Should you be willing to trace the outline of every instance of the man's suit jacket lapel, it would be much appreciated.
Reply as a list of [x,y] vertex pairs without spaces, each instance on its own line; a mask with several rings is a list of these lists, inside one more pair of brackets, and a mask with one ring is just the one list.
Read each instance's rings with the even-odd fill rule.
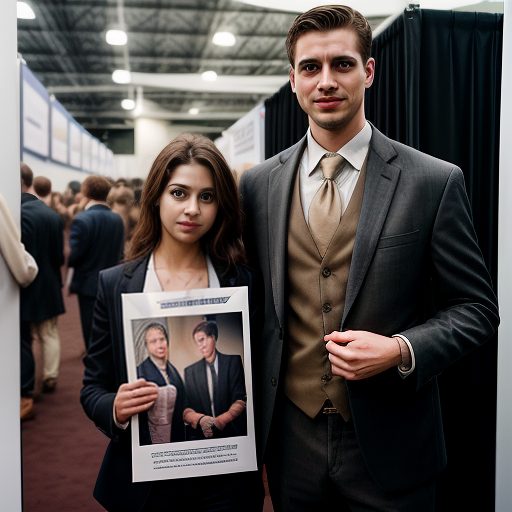
[[341,324],[342,328],[360,289],[376,248],[399,179],[400,169],[390,163],[398,156],[396,150],[385,136],[372,126],[372,133],[367,164],[366,180],[360,216],[354,245],[351,265],[348,278],[344,312]]
[[295,176],[299,166],[300,160],[306,145],[306,137],[303,137],[299,142],[281,154],[279,164],[269,172],[268,205],[268,221],[270,268],[275,310],[281,326],[284,325],[286,268],[287,233],[290,204]]

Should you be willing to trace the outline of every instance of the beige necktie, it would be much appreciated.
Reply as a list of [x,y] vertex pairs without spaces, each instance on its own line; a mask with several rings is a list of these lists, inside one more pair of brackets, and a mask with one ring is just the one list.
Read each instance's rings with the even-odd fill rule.
[[343,157],[336,153],[326,153],[320,162],[320,169],[323,171],[324,181],[313,198],[309,210],[309,227],[318,249],[321,256],[324,256],[328,246],[341,220],[341,200],[338,188],[334,180],[338,171],[341,167],[344,161]]

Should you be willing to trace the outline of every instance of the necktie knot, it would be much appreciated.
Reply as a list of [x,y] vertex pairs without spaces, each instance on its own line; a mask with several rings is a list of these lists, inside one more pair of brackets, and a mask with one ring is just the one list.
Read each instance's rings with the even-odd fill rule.
[[343,157],[337,153],[326,153],[320,161],[320,167],[322,171],[324,178],[328,180],[333,180],[338,172],[344,161]]

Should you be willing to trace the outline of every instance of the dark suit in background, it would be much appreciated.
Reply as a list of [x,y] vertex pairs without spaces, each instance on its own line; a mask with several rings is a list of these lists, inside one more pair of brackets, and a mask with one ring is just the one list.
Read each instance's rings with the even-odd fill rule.
[[[167,362],[166,371],[170,383],[176,387],[177,395],[172,419],[171,438],[166,442],[176,442],[185,440],[185,429],[183,420],[183,416],[185,393],[185,387],[177,369],[169,362]],[[159,386],[166,386],[167,384],[160,371],[148,356],[137,368],[137,376],[151,382],[155,383]],[[148,428],[148,420],[147,413],[141,413],[139,416],[139,436],[141,445],[147,444],[151,444],[151,437]]]
[[96,204],[77,214],[71,225],[70,238],[70,253],[68,261],[68,265],[74,269],[72,280],[70,284],[70,292],[77,294],[80,308],[80,316],[84,341],[87,349],[89,340],[99,271],[114,266],[122,260],[124,245],[124,228],[122,218],[117,214],[112,212],[108,206],[101,204]]
[[[22,192],[21,201],[21,222],[22,242],[27,250],[34,258],[39,268],[39,272],[36,278],[28,287],[21,290],[20,301],[21,337],[21,388],[22,396],[30,396],[34,388],[34,363],[31,345],[32,345],[31,324],[39,325],[53,320],[65,311],[62,294],[61,266],[64,262],[63,247],[63,223],[60,217],[53,210],[32,194]],[[54,328],[54,333],[58,338],[58,334]],[[43,340],[43,351],[45,340]]]
[[[215,409],[215,416],[226,412],[236,400],[246,401],[246,392],[243,365],[240,355],[226,355],[216,351],[216,356],[218,360],[218,382],[217,399],[214,405]],[[187,401],[187,407],[192,409],[196,412],[210,416],[214,416],[212,411],[207,379],[208,366],[204,358],[185,368],[184,373]],[[219,438],[235,436],[242,436],[247,434],[247,418],[245,410],[221,431],[214,427],[214,438]],[[187,430],[187,436],[191,439],[205,439],[201,428]]]

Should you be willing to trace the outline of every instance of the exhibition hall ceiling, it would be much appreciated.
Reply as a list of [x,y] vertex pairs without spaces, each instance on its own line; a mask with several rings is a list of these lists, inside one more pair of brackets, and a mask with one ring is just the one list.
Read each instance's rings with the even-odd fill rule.
[[[154,117],[206,132],[218,132],[234,123],[241,116],[274,92],[287,80],[288,66],[284,45],[286,33],[297,13],[230,0],[25,0],[33,8],[35,19],[18,19],[18,51],[31,70],[47,89],[84,127],[97,129],[131,127],[136,116]],[[127,45],[111,46],[104,37],[109,29],[123,29],[127,34]],[[218,46],[212,42],[214,33],[227,30],[235,35],[234,46]],[[125,84],[113,83],[112,74],[115,70],[129,71],[129,82]],[[394,12],[384,12],[369,18],[373,29]],[[206,71],[213,71],[218,75],[216,81],[204,81],[200,75]],[[120,106],[123,99],[135,100],[135,110],[125,110]]]

